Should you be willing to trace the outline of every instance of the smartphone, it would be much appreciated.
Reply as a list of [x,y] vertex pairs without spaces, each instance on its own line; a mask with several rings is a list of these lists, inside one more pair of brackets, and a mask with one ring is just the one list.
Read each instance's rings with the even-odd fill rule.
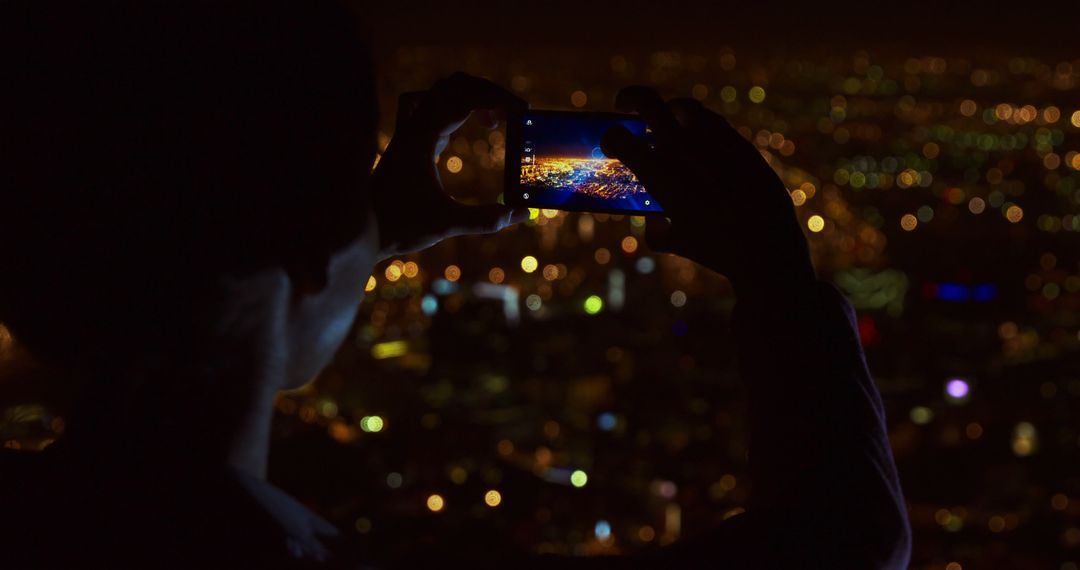
[[510,206],[605,213],[638,214],[663,212],[661,206],[648,192],[629,168],[616,159],[607,157],[601,149],[600,142],[605,132],[614,125],[621,125],[634,135],[648,138],[649,130],[643,120],[631,115],[611,113],[531,110],[509,117],[507,126],[505,202]]

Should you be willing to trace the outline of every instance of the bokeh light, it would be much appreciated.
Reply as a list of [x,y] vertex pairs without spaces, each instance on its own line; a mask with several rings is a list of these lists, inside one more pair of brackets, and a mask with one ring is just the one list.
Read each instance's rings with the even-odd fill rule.
[[964,401],[970,396],[970,387],[969,382],[963,379],[955,378],[947,381],[945,385],[945,392],[947,396],[951,401],[958,402]]
[[594,534],[597,539],[601,541],[605,541],[611,538],[612,529],[610,523],[605,520],[599,520],[594,526]]
[[535,257],[530,255],[522,258],[520,263],[522,270],[527,273],[531,273],[537,270],[538,266],[538,261]]
[[359,423],[361,428],[364,432],[376,433],[380,432],[384,429],[385,423],[383,418],[376,415],[362,417]]
[[446,168],[448,172],[453,173],[457,173],[461,172],[464,163],[460,157],[456,156],[450,156],[446,161]]
[[591,295],[585,300],[583,305],[585,312],[591,315],[595,315],[601,311],[603,307],[603,301],[599,295]]

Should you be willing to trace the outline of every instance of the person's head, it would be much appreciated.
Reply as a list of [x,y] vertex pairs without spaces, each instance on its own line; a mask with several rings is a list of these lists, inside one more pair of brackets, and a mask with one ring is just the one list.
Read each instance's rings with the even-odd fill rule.
[[326,365],[347,332],[374,260],[374,223],[369,210],[366,185],[375,154],[376,109],[371,64],[352,14],[335,0],[200,1],[126,0],[83,2],[28,0],[4,3],[0,17],[0,207],[0,321],[38,359],[70,366],[118,371],[137,361],[213,370],[227,350],[269,347],[288,384],[304,382]]

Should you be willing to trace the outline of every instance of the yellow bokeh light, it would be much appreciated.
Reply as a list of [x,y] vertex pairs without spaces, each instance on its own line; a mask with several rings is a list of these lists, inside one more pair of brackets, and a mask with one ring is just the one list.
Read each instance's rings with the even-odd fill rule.
[[628,253],[633,253],[637,250],[638,246],[638,242],[636,238],[632,236],[627,236],[622,240],[621,244],[621,248],[624,252]]
[[584,487],[588,481],[588,476],[584,471],[580,470],[576,470],[571,473],[570,480],[571,484],[575,487],[580,488]]
[[586,92],[579,90],[575,90],[571,95],[570,99],[573,106],[579,108],[583,107],[587,104],[588,98]]
[[1021,221],[1023,217],[1024,213],[1021,207],[1014,205],[1009,207],[1006,211],[1005,216],[1009,222],[1013,223],[1017,223]]
[[1013,113],[1013,108],[1010,104],[1002,103],[995,108],[995,115],[998,119],[1005,120],[1009,119]]
[[1073,112],[1070,120],[1071,124],[1076,127],[1080,128],[1080,110]]
[[459,267],[455,265],[448,265],[444,271],[444,276],[447,280],[451,282],[455,282],[459,279],[461,275],[461,271]]
[[362,430],[371,433],[377,433],[383,430],[385,426],[385,422],[382,417],[375,415],[370,416],[366,416],[361,419],[359,423]]
[[808,219],[807,224],[808,228],[815,233],[820,232],[824,229],[825,225],[825,221],[823,217],[819,215],[813,215]]
[[900,224],[903,230],[908,231],[913,231],[918,225],[918,220],[916,216],[912,214],[906,214],[901,217]]
[[485,503],[490,507],[496,507],[501,504],[502,499],[501,495],[498,491],[493,489],[486,492],[484,498]]
[[419,271],[419,267],[415,262],[409,261],[404,264],[402,268],[402,272],[406,278],[413,278],[417,276]]
[[550,219],[555,218],[558,214],[558,210],[552,209],[541,209],[540,212],[544,217]]
[[433,512],[439,512],[443,510],[445,506],[445,501],[443,497],[437,494],[433,494],[428,497],[426,501],[426,505],[429,510]]
[[500,267],[495,267],[490,270],[488,275],[489,279],[492,283],[501,284],[505,279],[505,272]]
[[398,281],[402,275],[402,268],[397,265],[391,265],[386,268],[385,272],[385,276],[389,281],[394,282]]
[[369,278],[365,286],[365,292],[369,292],[373,291],[376,287],[377,283],[376,278],[372,274]]
[[452,156],[447,159],[446,164],[447,170],[451,173],[457,173],[461,171],[463,167],[463,162],[461,158],[457,156]]
[[749,98],[751,102],[756,103],[760,103],[764,101],[766,97],[765,89],[759,86],[753,86],[749,91]]
[[401,340],[395,340],[376,344],[372,346],[371,351],[373,358],[380,359],[394,358],[405,355],[408,351],[408,342]]
[[791,197],[793,201],[794,205],[799,206],[803,205],[806,201],[807,197],[805,192],[801,189],[797,189],[791,192]]
[[520,264],[523,271],[527,273],[532,273],[537,270],[538,266],[538,261],[536,257],[532,256],[526,256],[521,259]]

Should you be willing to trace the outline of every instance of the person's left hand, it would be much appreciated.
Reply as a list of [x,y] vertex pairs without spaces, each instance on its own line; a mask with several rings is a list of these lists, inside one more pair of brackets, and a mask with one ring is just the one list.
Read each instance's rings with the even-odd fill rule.
[[522,111],[527,107],[525,102],[492,82],[462,73],[458,73],[439,81],[428,91],[403,94],[400,98],[395,133],[373,174],[372,202],[379,230],[379,253],[381,259],[425,249],[447,238],[468,234],[493,233],[528,218],[528,209],[515,210],[501,204],[466,205],[451,198],[444,192],[436,164],[437,158],[448,144],[450,135],[462,125],[474,111],[482,113],[491,123],[492,111]]

